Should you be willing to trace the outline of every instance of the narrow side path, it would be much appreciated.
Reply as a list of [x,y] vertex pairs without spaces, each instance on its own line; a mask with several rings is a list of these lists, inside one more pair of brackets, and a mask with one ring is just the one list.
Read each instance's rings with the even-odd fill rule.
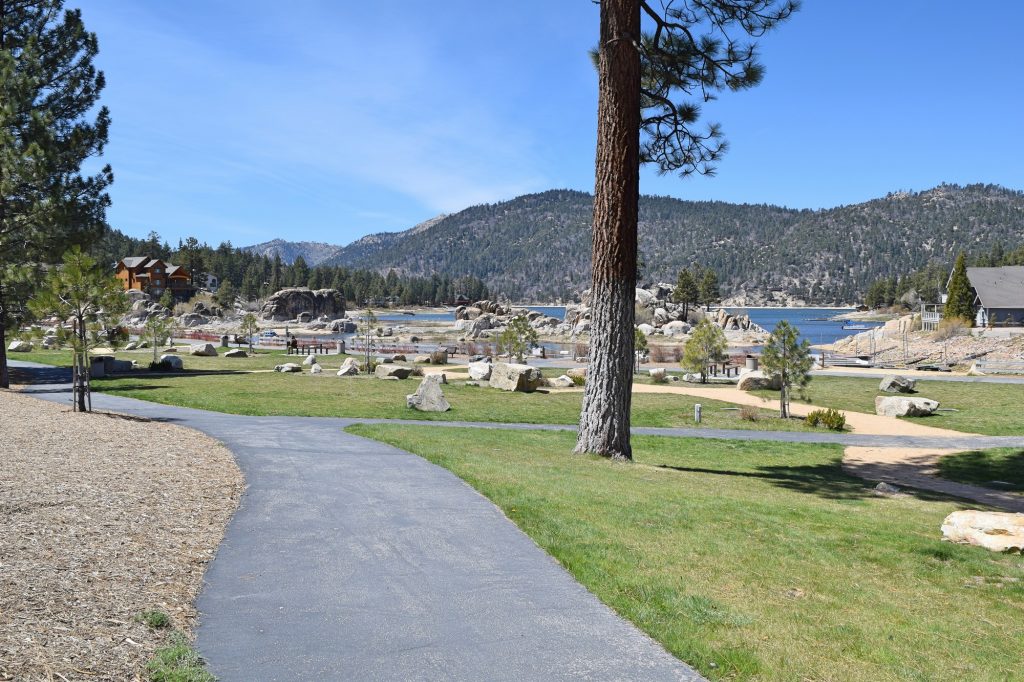
[[[94,393],[93,408],[186,425],[219,439],[233,451],[249,485],[207,576],[198,604],[201,616],[196,645],[220,680],[402,679],[505,680],[605,679],[702,680],[699,675],[597,600],[483,497],[451,473],[413,454],[342,432],[343,420],[284,417],[247,417],[180,408]],[[47,367],[29,394],[70,406],[65,373]]]

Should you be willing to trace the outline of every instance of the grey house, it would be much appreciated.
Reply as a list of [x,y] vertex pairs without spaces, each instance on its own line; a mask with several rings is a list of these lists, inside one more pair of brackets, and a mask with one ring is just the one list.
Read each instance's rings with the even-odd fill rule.
[[999,326],[1024,326],[1024,266],[1004,266],[1002,267],[967,267],[967,275],[976,295],[975,304],[977,308],[975,323],[976,327]]

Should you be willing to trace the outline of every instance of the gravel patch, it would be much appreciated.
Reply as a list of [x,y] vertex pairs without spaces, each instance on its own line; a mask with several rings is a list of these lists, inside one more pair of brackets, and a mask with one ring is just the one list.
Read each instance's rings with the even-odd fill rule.
[[13,392],[0,391],[0,662],[0,680],[139,680],[149,659],[171,630],[153,630],[137,620],[142,611],[159,610],[169,614],[173,627],[190,634],[197,615],[193,605],[201,586],[205,568],[213,557],[245,484],[229,450],[206,435],[178,426],[107,413],[83,414]]

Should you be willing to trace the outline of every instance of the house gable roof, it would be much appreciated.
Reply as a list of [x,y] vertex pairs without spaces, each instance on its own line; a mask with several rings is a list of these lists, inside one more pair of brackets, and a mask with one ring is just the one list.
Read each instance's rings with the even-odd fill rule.
[[150,260],[148,256],[138,256],[136,257],[128,257],[124,258],[121,262],[129,269],[133,269],[138,267]]
[[986,308],[1019,308],[1024,309],[1024,266],[1005,266],[1001,267],[967,267],[967,276],[981,303]]

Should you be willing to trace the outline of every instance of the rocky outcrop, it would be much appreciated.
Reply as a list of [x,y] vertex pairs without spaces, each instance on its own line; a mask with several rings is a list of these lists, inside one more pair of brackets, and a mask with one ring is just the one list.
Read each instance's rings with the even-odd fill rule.
[[493,364],[489,381],[491,387],[507,391],[532,392],[543,385],[544,379],[539,369],[528,365],[500,362]]
[[202,315],[195,313],[186,313],[178,317],[178,324],[183,327],[190,328],[206,325],[209,323],[209,319]]
[[326,317],[330,319],[342,318],[345,314],[345,304],[344,297],[337,289],[326,289],[314,290],[304,287],[282,289],[267,299],[260,311],[260,317],[265,320],[278,321],[286,321],[293,320],[303,313],[308,313],[311,319]]
[[445,376],[441,374],[425,376],[414,394],[407,395],[407,407],[426,412],[445,412],[452,408],[444,396],[441,386],[445,381]]
[[916,380],[908,377],[893,375],[883,377],[880,383],[879,390],[890,393],[915,393]]
[[951,512],[943,521],[941,531],[945,540],[958,543],[976,545],[992,551],[1001,552],[1024,552],[1024,513],[987,512],[972,510]]
[[932,415],[939,408],[940,402],[924,398],[915,398],[892,396],[876,396],[875,401],[875,410],[877,415],[893,417],[919,417]]

